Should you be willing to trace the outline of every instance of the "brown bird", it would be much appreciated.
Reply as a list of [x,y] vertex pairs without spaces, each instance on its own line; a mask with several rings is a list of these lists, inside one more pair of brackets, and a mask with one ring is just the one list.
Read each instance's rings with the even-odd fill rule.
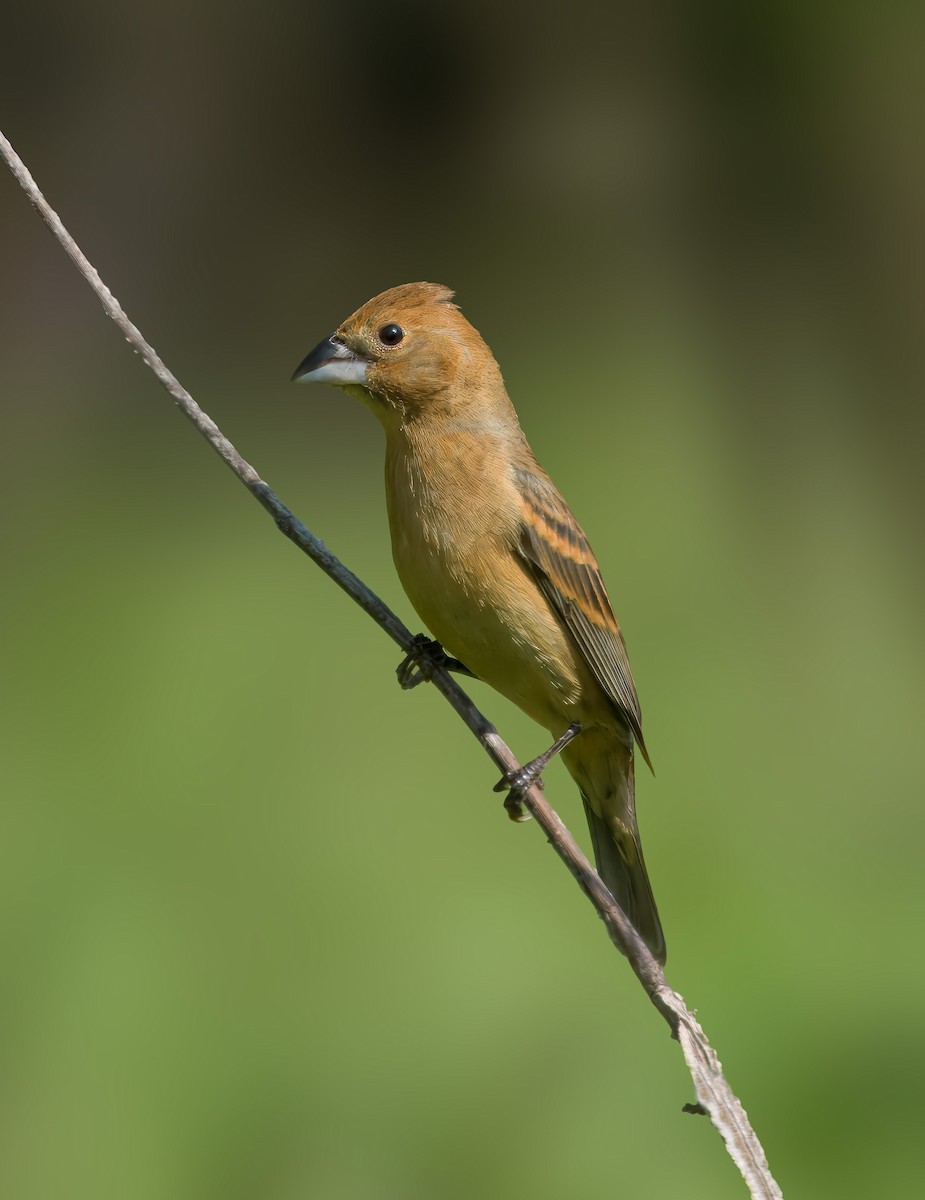
[[386,432],[386,491],[394,561],[409,599],[435,638],[475,676],[487,682],[565,744],[561,756],[582,793],[599,873],[656,958],[665,962],[665,942],[642,855],[635,810],[634,743],[649,763],[642,734],[640,708],[624,642],[592,550],[574,516],[529,447],[490,349],[453,302],[453,291],[439,284],[416,283],[392,288],[363,305],[305,358],[292,378],[336,385],[362,401],[378,417]]

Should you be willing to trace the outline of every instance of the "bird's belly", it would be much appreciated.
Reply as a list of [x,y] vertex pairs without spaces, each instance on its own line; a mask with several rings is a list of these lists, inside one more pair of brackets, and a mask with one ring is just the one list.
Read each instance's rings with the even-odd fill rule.
[[476,550],[469,555],[451,554],[398,541],[393,545],[397,569],[406,593],[425,624],[447,651],[543,726],[557,734],[579,717],[586,671],[571,641],[527,570],[510,552],[483,557]]

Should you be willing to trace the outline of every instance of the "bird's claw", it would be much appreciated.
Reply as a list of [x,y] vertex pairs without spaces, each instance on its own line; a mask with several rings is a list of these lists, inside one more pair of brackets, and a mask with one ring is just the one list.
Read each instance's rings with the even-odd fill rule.
[[514,791],[510,791],[503,802],[504,807],[510,820],[516,823],[523,823],[531,819],[531,815],[520,798],[520,793]]
[[510,820],[521,824],[531,818],[523,802],[524,794],[534,785],[541,789],[544,785],[541,775],[542,765],[534,761],[515,771],[506,772],[493,788],[495,792],[507,791],[504,801],[504,807]]
[[435,667],[442,665],[445,655],[440,644],[421,633],[414,637],[412,648],[396,669],[396,673],[400,687],[405,690],[410,690],[422,683],[430,681]]
[[475,678],[472,672],[459,660],[446,654],[441,644],[423,634],[417,634],[413,640],[412,648],[396,670],[398,681],[402,689],[409,690],[432,679],[434,670],[438,668]]
[[554,756],[561,752],[581,731],[581,723],[573,722],[567,729],[545,752],[518,769],[506,772],[494,787],[495,792],[508,791],[504,804],[510,818],[515,821],[524,821],[530,818],[524,804],[524,795],[533,786],[543,789],[542,772]]
[[493,790],[498,793],[505,791],[524,793],[535,784],[542,789],[543,783],[541,776],[542,764],[537,764],[535,760],[516,771],[506,772],[494,786]]

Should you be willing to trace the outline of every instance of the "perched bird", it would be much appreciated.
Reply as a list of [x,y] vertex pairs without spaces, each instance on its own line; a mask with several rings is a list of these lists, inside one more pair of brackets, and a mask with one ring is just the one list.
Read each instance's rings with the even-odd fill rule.
[[599,873],[656,958],[665,962],[665,942],[642,855],[635,810],[634,743],[649,762],[642,735],[641,714],[625,645],[594,555],[580,526],[528,445],[490,349],[453,302],[453,291],[439,284],[415,283],[394,287],[365,303],[304,359],[292,378],[335,385],[361,400],[378,418],[386,431],[386,491],[394,561],[408,597],[434,637],[472,673],[502,693],[565,745],[561,756],[583,797]]

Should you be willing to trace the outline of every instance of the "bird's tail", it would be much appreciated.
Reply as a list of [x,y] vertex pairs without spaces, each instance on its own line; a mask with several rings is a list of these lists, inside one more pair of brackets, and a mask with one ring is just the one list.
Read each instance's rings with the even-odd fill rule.
[[644,862],[635,814],[633,768],[630,760],[627,782],[630,794],[623,799],[619,813],[612,813],[609,820],[597,813],[582,789],[582,797],[590,830],[598,873],[659,963],[664,964],[666,959],[666,945],[656,905]]

